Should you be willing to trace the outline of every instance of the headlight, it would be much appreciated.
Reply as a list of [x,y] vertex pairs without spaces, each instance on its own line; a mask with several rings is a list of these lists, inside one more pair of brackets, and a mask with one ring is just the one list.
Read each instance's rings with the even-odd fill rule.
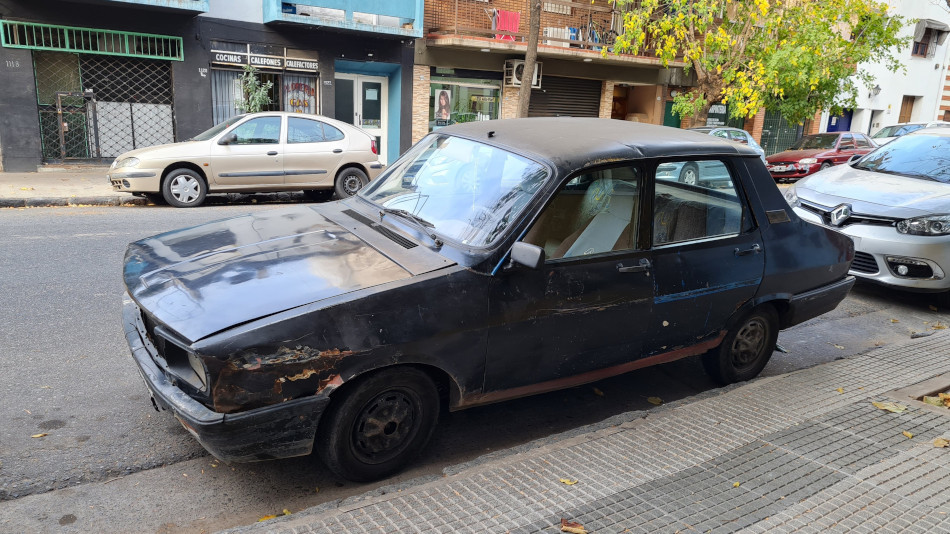
[[117,159],[113,164],[113,168],[117,168],[136,167],[140,162],[139,158],[131,157],[121,159]]
[[808,165],[817,163],[817,159],[815,158],[804,158],[800,160],[799,161],[800,164]]
[[935,236],[950,235],[950,214],[939,214],[902,220],[897,223],[896,228],[899,233],[913,235]]
[[791,207],[800,207],[800,202],[794,187],[791,187],[785,191],[784,196],[786,200]]

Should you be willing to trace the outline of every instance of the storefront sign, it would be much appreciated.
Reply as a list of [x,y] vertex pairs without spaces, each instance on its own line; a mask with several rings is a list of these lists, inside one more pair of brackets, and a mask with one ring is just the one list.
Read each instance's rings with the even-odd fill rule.
[[728,120],[728,113],[727,106],[723,104],[715,104],[710,107],[707,117],[706,126],[725,126]]
[[239,66],[250,65],[257,68],[301,71],[314,73],[319,70],[318,60],[310,59],[290,58],[274,55],[266,55],[240,52],[218,51],[212,50],[212,64]]

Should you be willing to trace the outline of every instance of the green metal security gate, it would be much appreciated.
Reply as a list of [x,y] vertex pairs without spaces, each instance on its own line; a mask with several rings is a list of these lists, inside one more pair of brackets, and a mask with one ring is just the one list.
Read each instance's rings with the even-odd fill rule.
[[762,134],[760,143],[765,151],[766,155],[771,155],[784,151],[801,138],[804,128],[802,125],[791,125],[777,112],[767,112],[764,121]]
[[32,49],[42,143],[42,156],[45,161],[72,159],[108,159],[135,148],[175,142],[171,61],[183,61],[182,40],[176,37],[98,29],[59,26],[17,21],[0,20],[0,42],[4,47]]

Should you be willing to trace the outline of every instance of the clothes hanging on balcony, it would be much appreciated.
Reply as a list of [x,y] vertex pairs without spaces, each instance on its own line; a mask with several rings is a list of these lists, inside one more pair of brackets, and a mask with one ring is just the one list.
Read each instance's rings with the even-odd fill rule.
[[[510,11],[494,9],[492,19],[492,29],[501,31],[518,32],[520,21],[520,12]],[[495,34],[496,39],[512,41],[516,40],[515,36],[509,35]]]

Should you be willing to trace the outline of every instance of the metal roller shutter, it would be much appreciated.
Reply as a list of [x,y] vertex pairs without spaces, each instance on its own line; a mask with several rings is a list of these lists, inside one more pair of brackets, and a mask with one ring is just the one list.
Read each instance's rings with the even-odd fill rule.
[[547,76],[542,77],[542,88],[532,90],[528,117],[549,117],[564,116],[587,117],[599,117],[602,81],[585,79]]

